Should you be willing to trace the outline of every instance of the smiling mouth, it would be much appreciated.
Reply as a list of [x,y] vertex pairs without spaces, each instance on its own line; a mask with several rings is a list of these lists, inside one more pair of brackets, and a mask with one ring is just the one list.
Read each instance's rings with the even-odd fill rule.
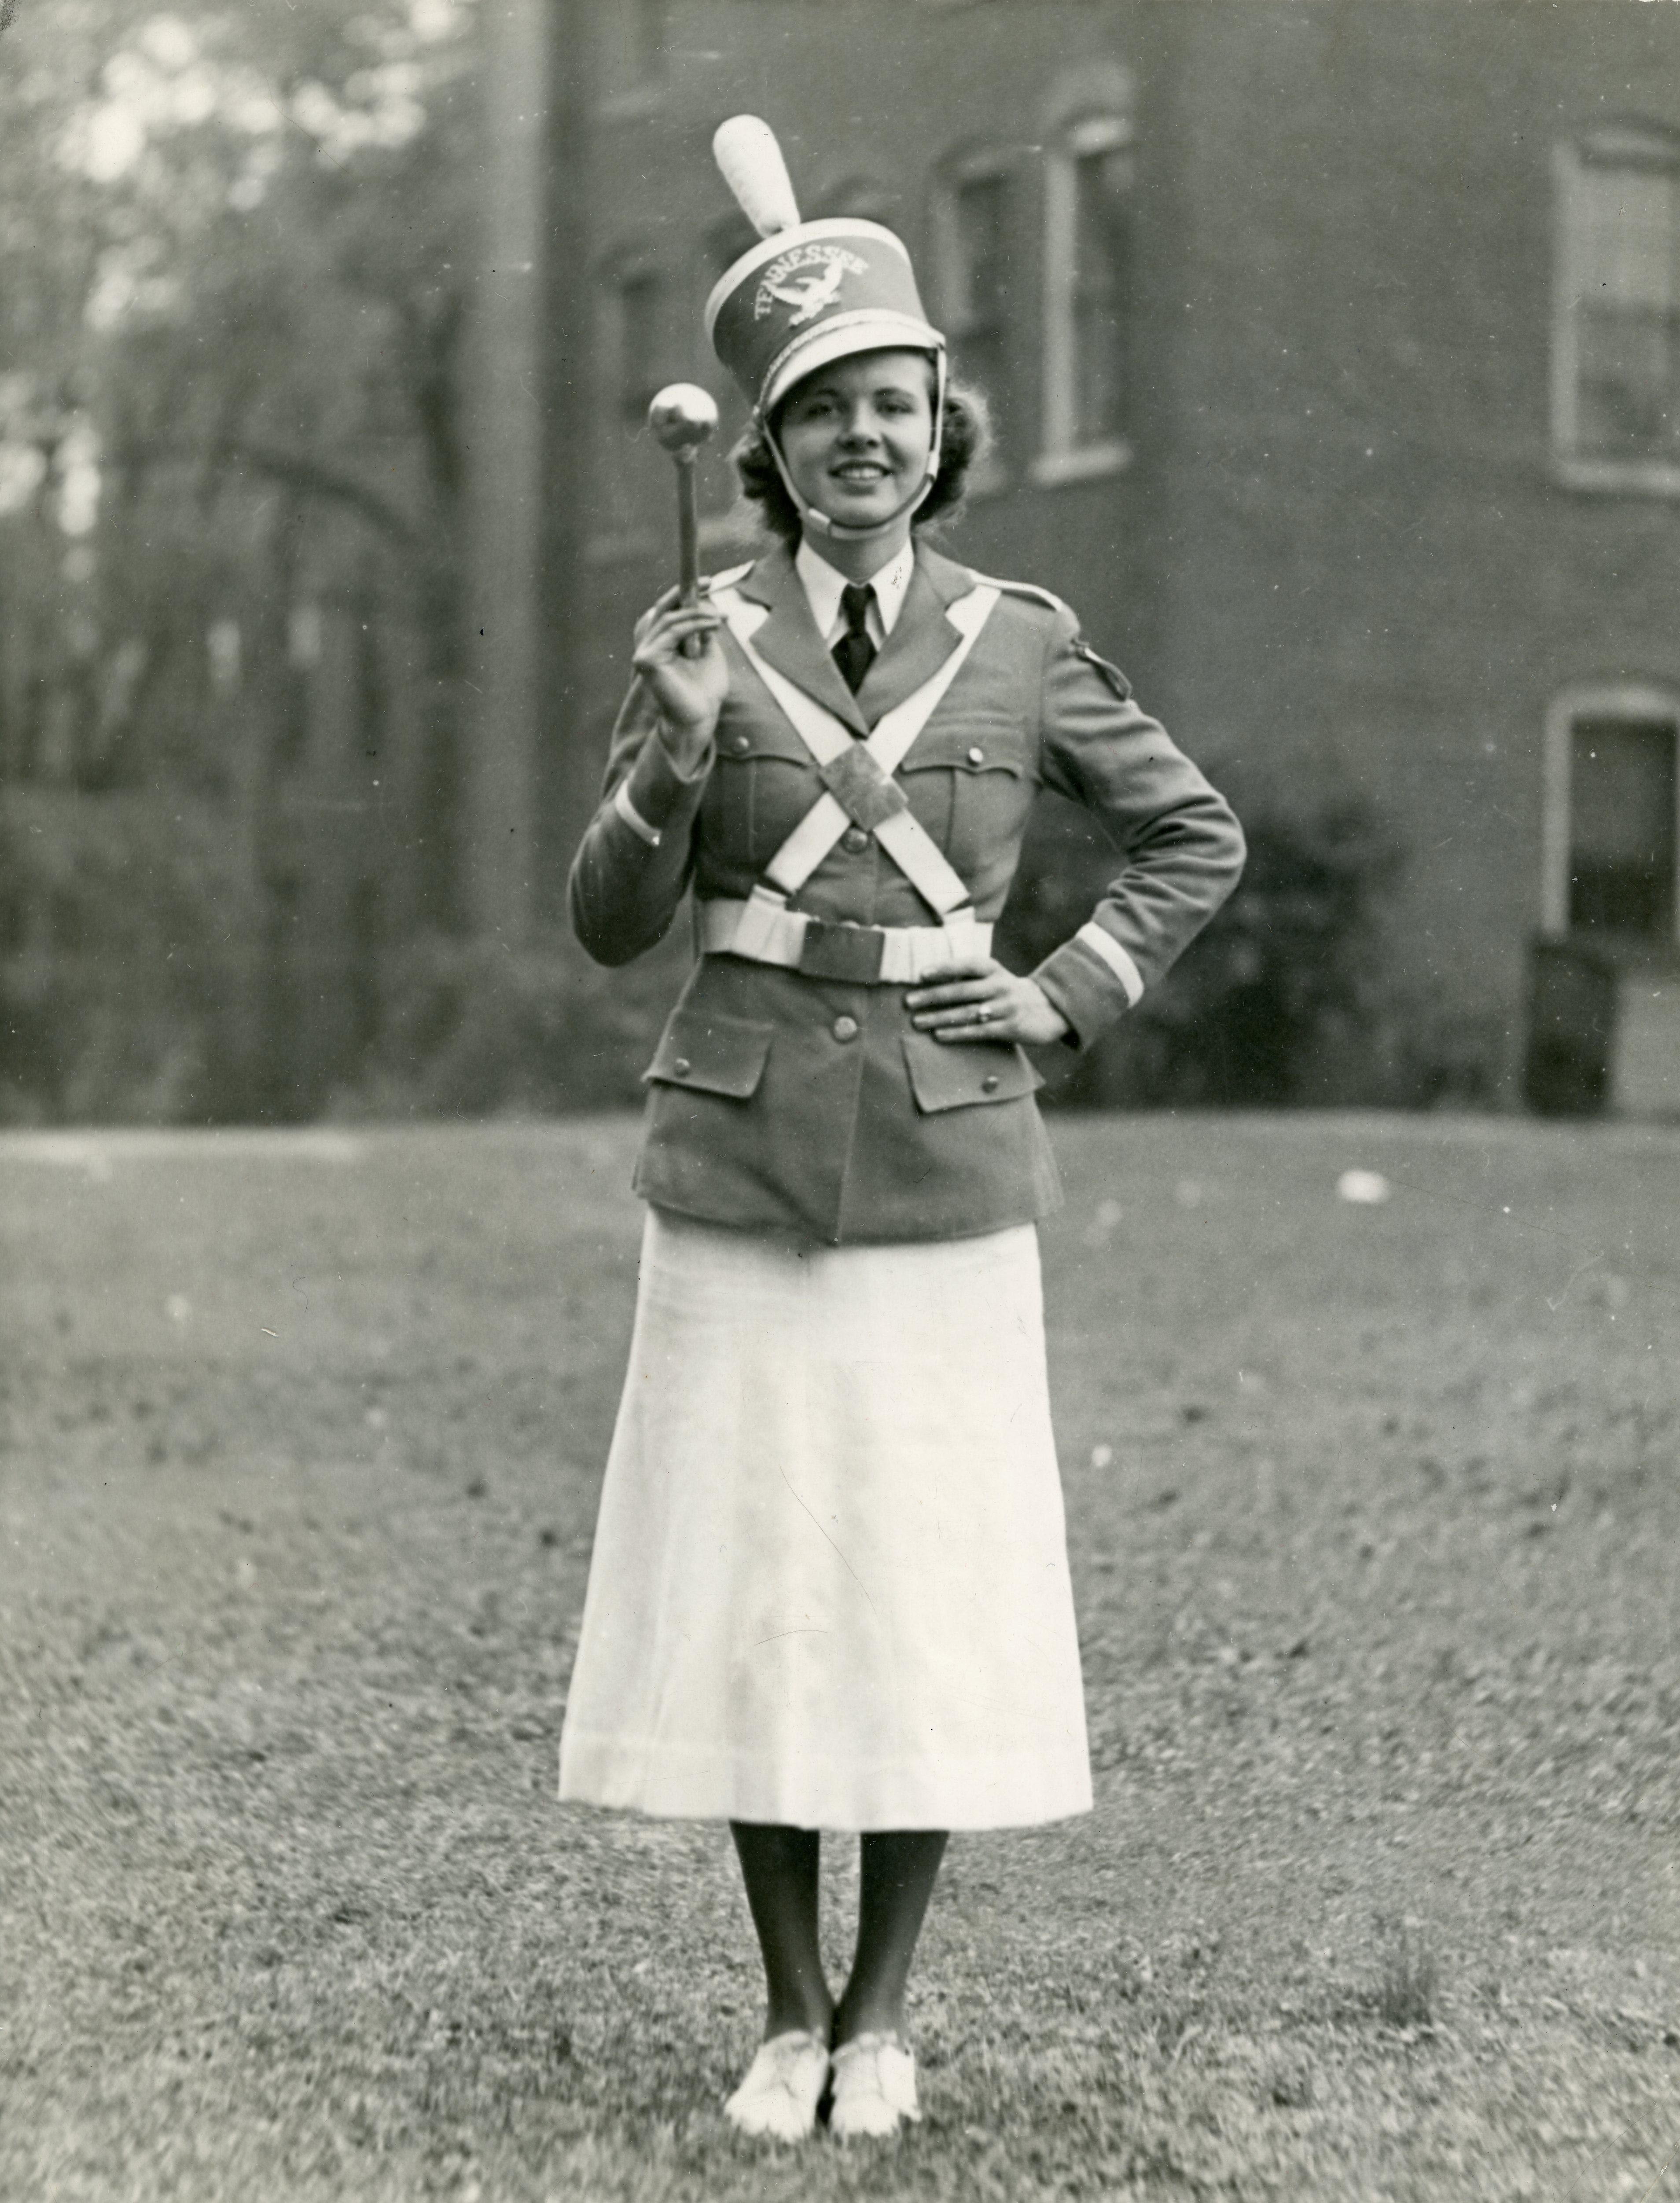
[[834,480],[855,486],[867,486],[889,478],[890,469],[868,463],[858,463],[837,467],[831,470]]

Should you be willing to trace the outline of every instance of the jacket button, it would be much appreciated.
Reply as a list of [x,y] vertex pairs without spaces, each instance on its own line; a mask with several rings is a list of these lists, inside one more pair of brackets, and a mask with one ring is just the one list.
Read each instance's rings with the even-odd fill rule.
[[982,1090],[988,1094],[995,1092],[998,1088],[1000,1082],[998,1076],[995,1074],[989,1074],[982,1080]]
[[843,1014],[835,1019],[831,1028],[833,1037],[838,1042],[848,1042],[855,1039],[858,1035],[860,1029],[858,1022],[849,1015]]
[[972,765],[978,765],[984,762],[985,752],[979,745],[968,748],[967,754],[968,762]]
[[850,854],[859,854],[868,848],[871,836],[864,830],[855,825],[846,830],[842,838],[842,845]]
[[672,1067],[673,1075],[680,1079],[689,1075],[691,1066],[689,1060],[677,1057],[673,1063]]
[[750,749],[750,737],[745,733],[739,733],[732,738],[731,747],[736,753],[744,753]]

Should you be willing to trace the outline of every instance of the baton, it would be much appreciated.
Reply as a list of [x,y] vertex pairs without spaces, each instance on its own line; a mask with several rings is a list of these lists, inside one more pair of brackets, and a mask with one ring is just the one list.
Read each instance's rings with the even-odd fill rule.
[[[679,603],[687,607],[699,602],[695,464],[698,451],[717,427],[719,409],[709,393],[697,385],[677,382],[657,392],[649,406],[648,425],[654,440],[671,454],[676,467],[679,564]],[[685,637],[681,647],[684,655],[697,656],[704,650],[704,637],[697,635]]]

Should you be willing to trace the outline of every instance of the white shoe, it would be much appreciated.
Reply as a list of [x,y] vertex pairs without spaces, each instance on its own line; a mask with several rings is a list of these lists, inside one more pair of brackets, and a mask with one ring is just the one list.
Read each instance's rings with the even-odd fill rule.
[[792,2142],[807,2138],[814,2129],[818,2106],[828,2078],[830,2060],[826,2041],[807,2030],[791,2030],[762,2042],[741,2084],[724,2106],[725,2116],[743,2133]]
[[828,2124],[831,2134],[839,2138],[891,2135],[904,2120],[919,2121],[914,2056],[890,2033],[866,2033],[839,2046],[832,2053],[832,2099]]

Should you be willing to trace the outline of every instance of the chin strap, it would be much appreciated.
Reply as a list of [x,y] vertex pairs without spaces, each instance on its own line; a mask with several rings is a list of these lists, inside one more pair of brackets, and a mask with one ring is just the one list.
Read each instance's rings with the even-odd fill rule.
[[932,492],[942,460],[944,406],[947,384],[947,362],[944,351],[935,353],[936,382],[933,410],[934,430],[925,480],[891,514],[879,522],[861,525],[837,522],[808,505],[796,487],[777,440],[766,420],[760,423],[783,483],[799,515],[803,527],[821,537],[846,541],[866,540],[889,532],[908,514],[914,514]]

